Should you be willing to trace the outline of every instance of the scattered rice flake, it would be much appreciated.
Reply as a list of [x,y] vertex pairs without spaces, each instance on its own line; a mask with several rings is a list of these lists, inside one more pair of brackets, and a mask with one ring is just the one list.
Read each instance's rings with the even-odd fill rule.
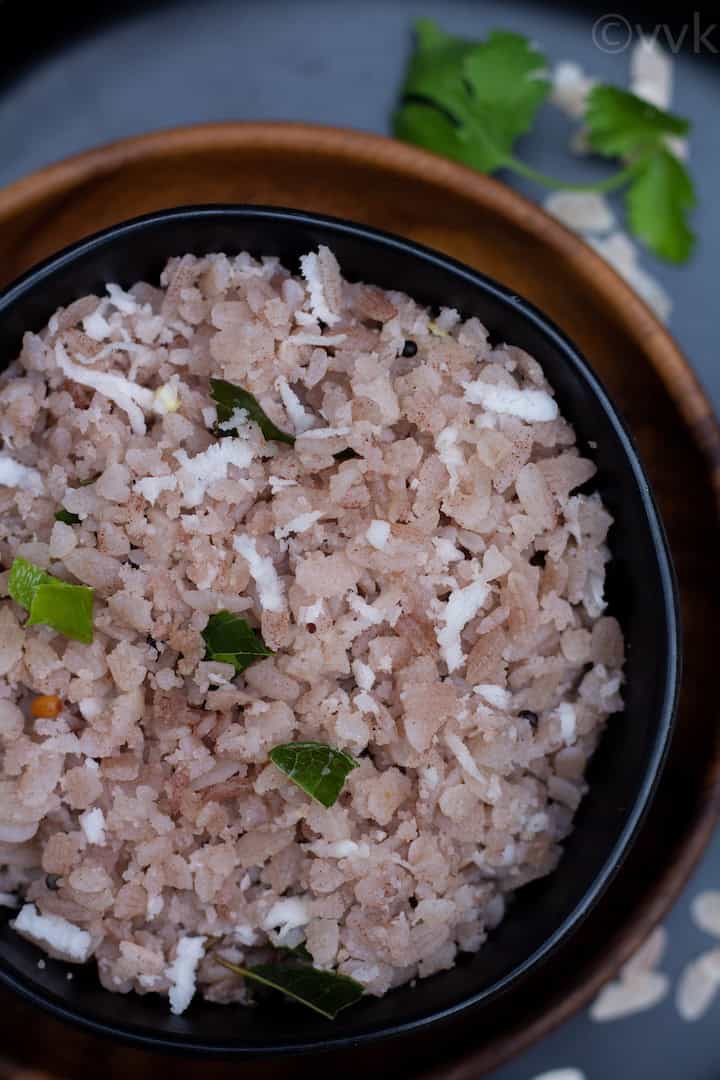
[[0,486],[20,488],[38,496],[44,494],[45,486],[40,473],[34,468],[21,464],[8,455],[0,453]]
[[448,337],[449,335],[448,331],[441,326],[436,320],[430,320],[427,325],[427,329],[433,336],[442,337]]
[[557,709],[557,713],[560,724],[561,737],[567,746],[576,741],[576,712],[574,706],[564,701]]
[[589,1010],[590,1018],[597,1022],[606,1022],[626,1017],[649,1010],[665,998],[670,988],[670,981],[667,975],[653,971],[634,971],[618,980],[611,982],[602,989],[593,1002]]
[[105,840],[105,814],[101,811],[99,807],[92,807],[80,814],[78,821],[87,841],[93,843],[99,847],[103,847]]
[[373,696],[365,691],[362,691],[355,696],[355,703],[361,712],[373,715],[379,715],[379,707],[378,703]]
[[82,320],[83,331],[89,337],[94,340],[99,342],[105,340],[111,334],[111,326],[102,313],[105,303],[103,301],[96,310]]
[[55,344],[55,355],[58,366],[65,376],[102,394],[124,411],[128,417],[133,433],[142,435],[146,434],[146,424],[143,410],[151,411],[155,401],[154,392],[131,381],[123,376],[116,373],[96,371],[77,364],[70,360],[61,342]]
[[454,492],[457,488],[459,476],[459,470],[466,465],[464,454],[458,444],[458,433],[456,428],[448,425],[435,436],[435,445],[440,459],[447,470],[450,478],[450,491]]
[[311,252],[301,257],[300,261],[301,271],[309,289],[311,313],[316,320],[321,320],[329,326],[335,325],[341,318],[331,310],[325,296],[318,253]]
[[99,846],[103,846],[106,842],[105,825],[106,825],[104,813],[100,807],[94,807],[86,810],[79,817],[79,823],[86,838],[89,843]]
[[345,436],[351,433],[351,427],[332,427],[309,429],[302,433],[306,438],[321,439],[327,439],[341,436]]
[[313,604],[299,608],[298,615],[300,621],[306,624],[310,623],[315,624],[322,616],[324,609],[323,599],[318,599]]
[[124,290],[116,283],[107,283],[106,290],[113,305],[117,310],[127,315],[137,312],[139,305],[135,298],[129,293]]
[[585,1074],[577,1068],[560,1068],[551,1070],[535,1077],[534,1080],[586,1080]]
[[219,430],[226,432],[231,432],[242,429],[248,424],[249,414],[247,410],[239,407],[235,407],[232,412],[229,418],[218,425]]
[[473,692],[481,697],[485,701],[492,706],[499,709],[508,709],[511,703],[512,697],[511,693],[503,687],[493,684],[480,684],[473,687]]
[[347,334],[328,335],[305,333],[301,332],[290,336],[287,340],[290,344],[301,345],[307,345],[317,347],[333,347],[341,345],[347,338]]
[[478,404],[492,412],[512,415],[529,422],[548,422],[556,419],[560,413],[557,404],[550,394],[543,390],[533,389],[519,389],[488,383],[481,380],[464,384],[465,400],[473,404]]
[[581,118],[585,112],[588,95],[595,83],[594,79],[586,75],[580,65],[571,61],[562,61],[555,65],[552,75],[552,87],[550,100],[567,115],[574,118]]
[[544,207],[550,214],[569,228],[576,231],[606,233],[614,227],[616,219],[608,200],[602,193],[593,192],[553,191],[544,199]]
[[588,575],[582,601],[586,611],[591,618],[597,618],[605,611],[607,604],[604,598],[604,572],[600,571],[591,570]]
[[259,944],[260,935],[250,925],[239,925],[233,928],[232,933],[233,938],[242,945],[249,947]]
[[175,490],[177,486],[177,478],[173,475],[168,476],[152,477],[145,477],[135,482],[132,489],[139,494],[150,503],[154,505],[162,492]]
[[146,907],[146,916],[148,920],[151,920],[161,913],[164,907],[164,901],[161,895],[149,895]]
[[25,904],[15,919],[10,922],[10,926],[18,933],[39,946],[44,947],[72,962],[85,963],[92,952],[92,940],[89,932],[76,926],[60,916],[40,914],[34,904]]
[[[79,710],[84,720],[89,722],[101,715],[105,705],[103,699],[95,697],[81,699],[78,703]],[[91,757],[85,760],[85,766],[98,768],[97,764]]]
[[654,929],[643,943],[624,965],[621,971],[622,976],[633,972],[654,970],[661,961],[667,946],[668,935],[666,929],[660,924]]
[[269,478],[269,482],[272,494],[275,495],[280,491],[297,485],[297,481],[271,475]]
[[15,908],[19,907],[19,899],[15,894],[7,892],[0,892],[0,907]]
[[436,537],[431,540],[439,557],[446,566],[453,562],[464,560],[464,555],[455,545],[451,540],[443,537]]
[[365,986],[370,985],[381,973],[381,968],[376,964],[367,962],[360,964],[352,970],[352,978],[357,982]]
[[465,587],[453,590],[444,606],[442,616],[444,626],[436,632],[437,641],[449,672],[452,672],[462,665],[464,660],[460,635],[466,624],[479,612],[489,593],[489,588],[485,582],[477,581]]
[[305,409],[285,377],[279,376],[275,383],[287,414],[296,432],[302,433],[308,430],[315,421],[314,415]]
[[164,384],[155,391],[155,411],[162,415],[169,414],[179,411],[181,402],[178,389],[179,381],[177,375],[173,375],[170,380]]
[[385,621],[385,615],[375,607],[369,604],[355,592],[350,592],[347,597],[347,601],[349,606],[353,612],[362,618],[369,624],[374,625],[378,625]]
[[636,291],[661,320],[667,322],[672,310],[672,300],[660,282],[638,264],[637,249],[627,234],[620,230],[616,230],[605,237],[588,237],[589,241],[595,249]]
[[176,450],[173,455],[180,465],[180,470],[176,473],[178,483],[183,494],[183,506],[194,507],[200,504],[208,488],[218,480],[227,478],[229,465],[242,469],[246,468],[253,461],[253,449],[248,441],[238,438],[225,438],[191,458],[184,449]]
[[378,550],[382,550],[386,547],[391,531],[390,525],[387,521],[376,519],[371,522],[366,532],[366,537],[371,546]]
[[308,850],[319,857],[340,859],[355,856],[362,858],[368,858],[370,853],[369,845],[365,843],[360,843],[347,839],[346,840],[334,841],[317,840],[307,845]]
[[372,668],[357,658],[352,664],[352,669],[355,680],[360,690],[369,691],[375,683],[375,674]]
[[292,534],[299,534],[306,531],[317,521],[323,516],[323,511],[312,511],[298,515],[284,526],[279,526],[275,528],[274,533],[276,539],[281,540],[285,539]]
[[471,777],[483,785],[487,785],[487,778],[480,770],[466,745],[457,734],[450,732],[445,735],[445,743],[457,759],[462,769]]
[[641,34],[630,55],[630,89],[632,93],[660,109],[667,109],[671,106],[673,87],[673,62],[671,57],[658,43],[657,38]]
[[276,901],[269,910],[263,921],[263,928],[268,931],[273,930],[279,930],[279,937],[283,939],[291,930],[303,927],[310,922],[311,917],[309,903],[302,897],[288,897]]
[[256,584],[260,603],[264,610],[271,612],[279,612],[285,608],[284,589],[270,557],[258,555],[255,538],[248,535],[242,534],[235,537],[233,541],[233,547],[247,562],[252,576]]
[[699,929],[720,939],[720,890],[707,890],[694,897],[690,909],[692,918]]
[[716,948],[702,954],[685,967],[677,984],[675,1000],[677,1009],[681,1017],[688,1022],[693,1022],[702,1018],[710,1007],[720,988],[720,949]]
[[174,1015],[180,1015],[187,1009],[195,993],[197,968],[204,954],[206,936],[184,936],[177,942],[175,959],[167,970],[167,976],[171,981],[169,992],[169,999],[171,1011]]

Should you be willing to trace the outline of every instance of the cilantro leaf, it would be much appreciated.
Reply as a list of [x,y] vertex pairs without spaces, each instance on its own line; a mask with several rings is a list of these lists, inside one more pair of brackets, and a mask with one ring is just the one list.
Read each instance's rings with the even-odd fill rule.
[[695,238],[686,218],[696,202],[693,182],[685,166],[667,147],[667,138],[686,135],[690,127],[687,120],[655,107],[632,94],[611,86],[599,85],[590,92],[586,116],[590,146],[604,156],[622,156],[631,162],[631,180],[626,192],[626,202],[630,227],[657,255],[675,262],[685,261],[691,254]]
[[[210,378],[211,395],[216,404],[218,423],[225,423],[231,419],[236,410],[244,410],[248,415],[249,419],[257,424],[266,440],[276,440],[293,446],[296,437],[279,429],[264,411],[255,397],[247,390],[221,379]],[[228,430],[225,434],[237,434],[237,432]]]
[[271,750],[269,755],[274,764],[292,781],[315,800],[327,808],[336,802],[348,774],[359,765],[351,756],[324,743],[308,741],[277,745]]
[[688,134],[688,120],[656,107],[627,91],[601,83],[589,95],[585,119],[591,148],[602,156],[620,160],[622,169],[595,183],[572,184],[544,175],[513,155],[516,140],[530,129],[550,90],[544,56],[522,35],[500,30],[492,32],[485,41],[467,40],[444,32],[430,19],[416,22],[416,47],[408,62],[399,107],[392,118],[395,136],[487,173],[505,168],[549,188],[605,192],[624,190],[630,229],[658,255],[679,263],[689,258],[695,239],[688,223],[688,214],[696,202],[693,183],[686,167],[673,154],[667,140]]
[[348,976],[328,971],[319,971],[306,964],[291,966],[276,964],[259,965],[249,968],[241,967],[219,956],[217,960],[224,967],[243,978],[255,981],[270,989],[278,991],[305,1005],[329,1019],[334,1019],[340,1011],[360,1000],[364,993],[364,986]]
[[667,148],[653,153],[635,176],[627,192],[626,201],[629,220],[633,233],[639,237],[657,254],[666,259],[679,263],[688,259],[694,247],[695,237],[687,222],[687,215],[696,202],[693,184],[686,167]]
[[643,151],[663,147],[665,136],[682,136],[688,133],[689,125],[687,120],[658,108],[627,91],[609,85],[601,84],[593,88],[589,94],[585,118],[588,130],[588,142],[593,149],[606,156],[631,156]]
[[537,111],[549,93],[550,82],[542,76],[546,68],[545,58],[521,35],[505,31],[493,31],[484,42],[467,41],[444,33],[430,19],[417,22],[417,48],[410,60],[402,92],[403,104],[393,117],[396,136],[444,154],[482,171],[491,171],[509,164],[516,139],[530,129]]
[[207,627],[201,632],[206,645],[206,659],[232,664],[237,673],[241,673],[255,661],[275,654],[266,645],[258,632],[253,629],[245,619],[226,610],[210,615]]

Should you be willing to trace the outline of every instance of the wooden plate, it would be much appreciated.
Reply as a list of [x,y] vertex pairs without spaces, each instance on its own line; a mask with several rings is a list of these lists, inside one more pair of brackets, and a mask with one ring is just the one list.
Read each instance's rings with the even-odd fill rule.
[[[716,627],[720,618],[720,576],[715,569],[720,542],[717,496],[720,487],[720,431],[708,403],[676,344],[647,308],[594,252],[529,202],[497,182],[435,156],[374,135],[303,125],[277,124],[230,124],[189,128],[127,140],[54,165],[0,192],[0,278],[7,280],[69,242],[125,218],[172,205],[213,202],[265,203],[314,210],[371,223],[438,248],[505,282],[542,308],[580,345],[609,388],[635,435],[664,515],[679,579],[684,627],[685,674],[677,731],[659,793],[632,855],[597,908],[551,967],[552,983],[544,973],[482,1015],[483,1029],[466,1019],[406,1042],[366,1048],[338,1061],[242,1064],[243,1077],[311,1077],[319,1069],[339,1069],[347,1077],[421,1074],[434,1080],[475,1080],[546,1033],[589,1001],[670,907],[701,854],[720,812],[720,742],[715,687]],[[69,1079],[102,1075],[109,1080],[148,1080],[164,1062],[139,1050],[115,1047],[64,1026],[4,993],[0,995],[0,1042],[6,1055]],[[235,1078],[239,1065],[166,1059],[175,1077]]]

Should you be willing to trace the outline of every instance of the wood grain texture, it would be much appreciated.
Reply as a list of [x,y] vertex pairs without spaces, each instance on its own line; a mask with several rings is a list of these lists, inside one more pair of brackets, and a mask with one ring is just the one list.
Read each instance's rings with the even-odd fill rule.
[[[660,791],[631,856],[600,904],[553,963],[552,980],[535,975],[508,1001],[500,1000],[484,1030],[466,1018],[403,1041],[322,1059],[321,1070],[337,1069],[347,1078],[420,1075],[427,1080],[477,1080],[585,1005],[667,911],[701,854],[720,813],[720,743],[714,672],[717,663],[713,636],[706,631],[720,618],[720,582],[716,567],[719,546],[720,431],[709,404],[674,340],[610,267],[568,231],[502,184],[428,153],[377,136],[305,125],[227,124],[177,130],[129,140],[59,163],[0,192],[0,276],[7,280],[73,240],[130,216],[173,205],[215,202],[267,203],[330,213],[388,229],[440,249],[499,279],[538,305],[581,347],[608,387],[635,436],[661,506],[679,579],[684,630],[685,673],[676,735]],[[274,1077],[278,1080],[315,1076],[319,1063],[308,1058],[272,1063],[222,1064],[170,1059],[108,1044],[38,1013],[19,1000],[0,993],[0,1042],[5,1053],[28,1067],[51,1069],[62,1077],[149,1080],[160,1069],[180,1078]]]

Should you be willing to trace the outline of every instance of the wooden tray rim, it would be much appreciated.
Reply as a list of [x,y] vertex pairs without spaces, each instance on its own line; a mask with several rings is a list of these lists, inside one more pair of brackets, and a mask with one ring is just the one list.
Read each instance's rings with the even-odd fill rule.
[[[53,163],[0,189],[0,226],[11,218],[26,215],[51,200],[52,212],[65,197],[74,197],[82,188],[137,161],[155,160],[209,152],[254,149],[315,154],[320,165],[323,158],[348,159],[369,168],[378,167],[400,176],[420,177],[490,211],[531,235],[565,260],[582,279],[589,280],[625,333],[645,353],[683,417],[692,438],[706,460],[716,504],[720,513],[720,424],[699,381],[675,339],[637,294],[594,249],[524,196],[495,179],[430,152],[381,135],[337,127],[286,121],[232,121],[175,127],[120,139]],[[706,800],[687,833],[680,855],[655,881],[653,893],[617,932],[612,949],[599,958],[583,987],[577,988],[524,1028],[499,1037],[494,1044],[493,1068],[499,1066],[563,1023],[589,1001],[665,915],[681,893],[707,845],[720,816],[720,745],[715,756],[708,759],[706,785],[717,797]],[[423,1076],[430,1080],[469,1080],[468,1068],[474,1056],[472,1051],[462,1060],[438,1066]]]

